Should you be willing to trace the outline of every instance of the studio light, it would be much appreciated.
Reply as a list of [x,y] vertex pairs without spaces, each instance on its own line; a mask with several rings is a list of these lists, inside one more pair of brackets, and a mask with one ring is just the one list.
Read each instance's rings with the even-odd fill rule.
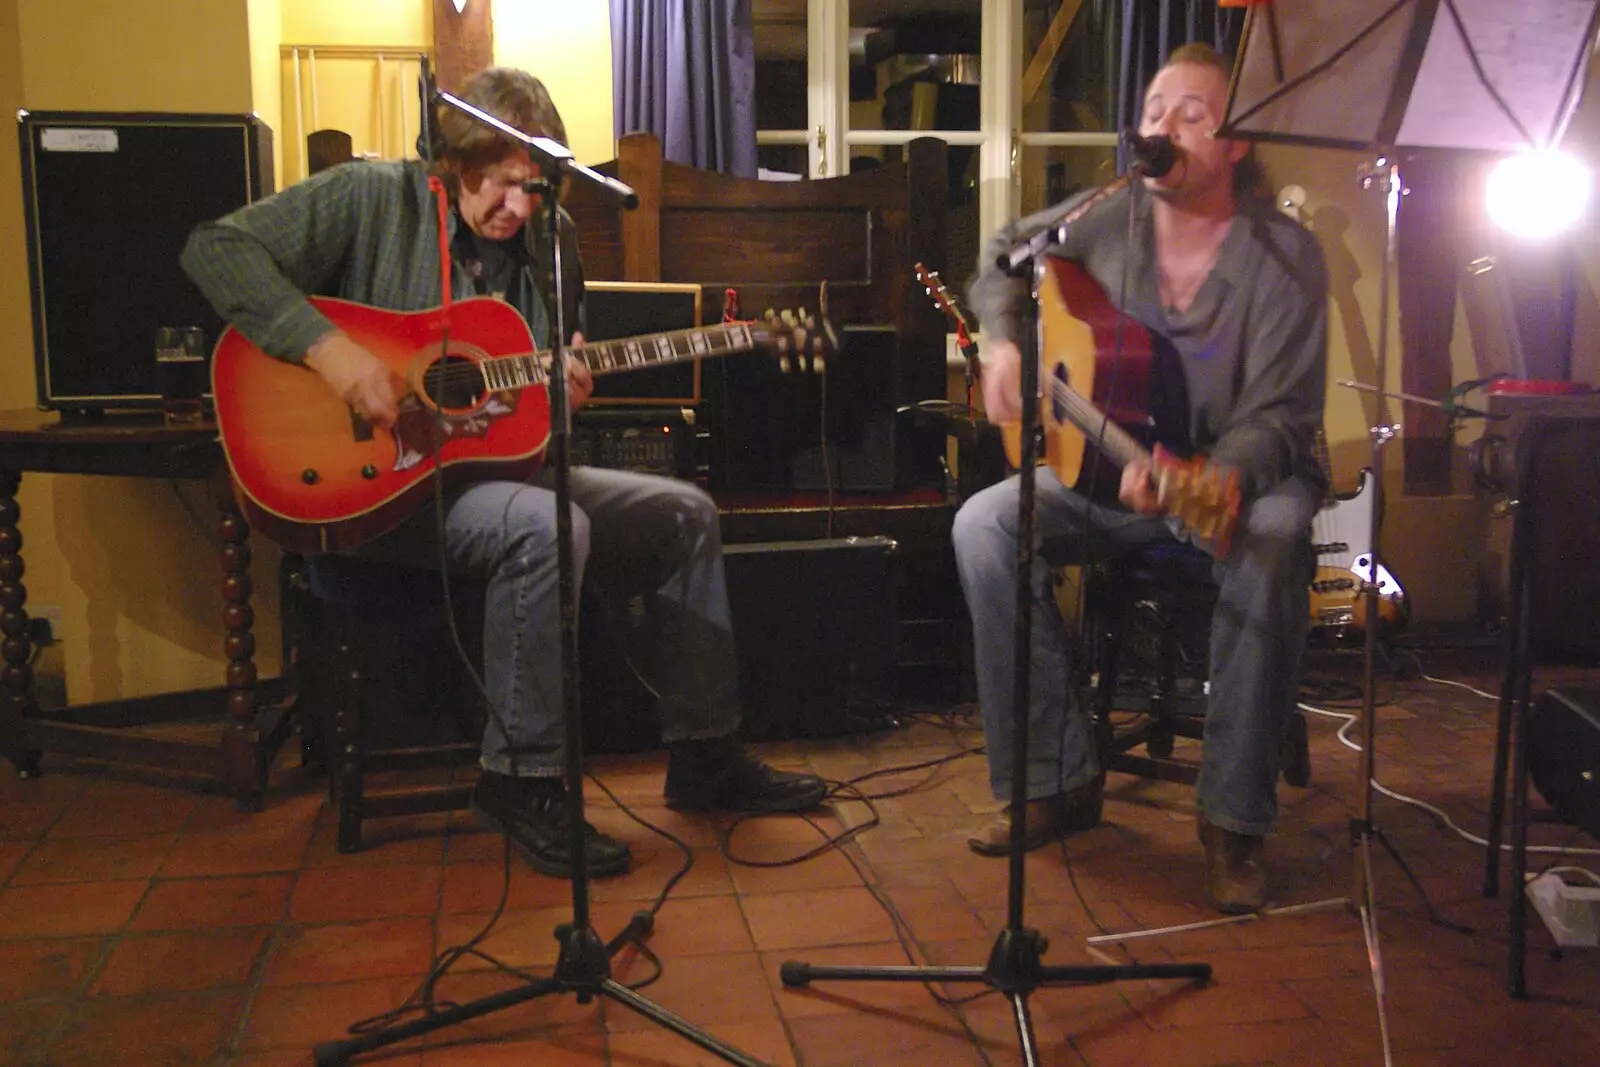
[[1553,150],[1541,150],[1504,158],[1490,173],[1486,190],[1486,205],[1490,218],[1503,229],[1521,238],[1540,239],[1552,237],[1572,227],[1584,213],[1593,177],[1587,167],[1572,156]]

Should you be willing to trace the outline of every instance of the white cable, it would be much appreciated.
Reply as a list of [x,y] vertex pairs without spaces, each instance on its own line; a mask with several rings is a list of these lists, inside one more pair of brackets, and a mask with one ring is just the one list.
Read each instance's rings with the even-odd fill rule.
[[1567,865],[1551,867],[1539,872],[1528,871],[1525,878],[1531,882],[1544,875],[1570,873],[1575,874],[1581,874],[1588,878],[1593,885],[1600,886],[1600,875],[1583,867]]
[[1435,677],[1426,673],[1420,658],[1415,651],[1407,649],[1406,652],[1417,666],[1420,677],[1429,682],[1457,687],[1484,698],[1499,701],[1500,695],[1484,691],[1462,682],[1449,679]]
[[1499,695],[1478,689],[1466,683],[1449,679],[1440,678],[1423,673],[1419,676],[1429,682],[1457,687],[1484,698],[1499,701]]
[[[1480,847],[1487,847],[1488,843],[1486,839],[1475,836],[1456,824],[1445,812],[1425,802],[1393,791],[1384,786],[1374,778],[1371,783],[1374,790],[1389,798],[1420,809],[1436,817],[1458,836],[1470,843]],[[1344,721],[1337,734],[1339,741],[1354,751],[1360,752],[1360,746],[1348,738],[1345,733],[1357,722],[1357,715],[1323,709],[1302,702],[1297,705],[1303,712]],[[1525,851],[1532,853],[1596,856],[1600,854],[1600,849],[1529,845]],[[1500,845],[1501,852],[1510,852],[1511,847],[1507,842]]]

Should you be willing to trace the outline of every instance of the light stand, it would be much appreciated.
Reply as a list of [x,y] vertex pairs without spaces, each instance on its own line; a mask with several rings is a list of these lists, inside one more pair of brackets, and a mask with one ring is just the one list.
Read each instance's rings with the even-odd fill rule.
[[[1385,196],[1385,245],[1380,278],[1375,417],[1370,428],[1373,470],[1382,502],[1382,448],[1399,429],[1387,422],[1386,388],[1391,276],[1398,259],[1397,220],[1402,187],[1393,152],[1402,146],[1506,153],[1556,144],[1577,104],[1600,14],[1600,0],[1534,0],[1516,5],[1459,5],[1453,0],[1298,0],[1294,5],[1252,7],[1247,18],[1219,137],[1375,152],[1376,162],[1363,169],[1362,185]],[[1381,562],[1379,536],[1381,507],[1373,508],[1369,568],[1361,581],[1366,623],[1358,813],[1349,826],[1359,854],[1349,901],[1360,913],[1371,968],[1386,1062],[1390,1056],[1370,847],[1374,837],[1394,854],[1372,819],[1376,729],[1374,680]],[[1495,45],[1493,53],[1479,53],[1476,42]]]
[[[1040,1062],[1027,999],[1037,987],[1054,984],[1092,984],[1154,978],[1210,979],[1212,969],[1209,964],[1045,965],[1041,959],[1048,946],[1047,938],[1024,924],[1027,791],[1031,641],[1033,539],[1035,504],[1035,473],[1038,439],[1038,328],[1023,331],[1021,349],[1021,443],[1014,628],[1014,696],[1008,887],[1006,925],[995,941],[986,966],[819,966],[791,960],[783,962],[780,973],[785,986],[802,987],[815,980],[926,982],[980,982],[1003,994],[1011,1004],[1025,1066],[1034,1067]],[[1031,270],[1035,310],[1045,268],[1044,249],[1058,241],[1064,221],[1058,220],[1012,250],[999,266],[1014,271]]]
[[313,1048],[316,1065],[324,1067],[347,1063],[352,1056],[554,993],[573,993],[581,1005],[605,996],[643,1015],[724,1060],[740,1067],[764,1067],[760,1062],[610,977],[610,957],[624,946],[649,934],[654,921],[650,912],[640,912],[609,942],[604,942],[590,923],[588,876],[584,846],[583,759],[577,647],[577,589],[572,542],[569,469],[570,411],[565,355],[567,338],[558,195],[564,176],[572,176],[592,182],[606,195],[627,209],[637,207],[638,197],[627,185],[576,163],[567,147],[547,138],[530,136],[450,94],[436,90],[435,99],[489,126],[526,150],[543,177],[523,184],[526,192],[541,194],[548,210],[553,260],[554,323],[549,374],[551,425],[548,459],[553,465],[556,506],[566,772],[569,800],[568,846],[572,864],[572,919],[554,930],[560,947],[552,976],[413,1020]]

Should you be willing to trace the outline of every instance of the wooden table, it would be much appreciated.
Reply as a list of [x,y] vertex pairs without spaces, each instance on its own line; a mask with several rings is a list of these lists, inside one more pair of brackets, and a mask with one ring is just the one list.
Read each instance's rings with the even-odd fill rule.
[[[240,513],[214,424],[167,426],[155,415],[114,415],[69,421],[54,414],[27,410],[0,412],[0,647],[0,749],[25,779],[38,774],[41,753],[50,752],[129,763],[206,776],[225,783],[244,807],[259,808],[270,762],[290,729],[289,710],[285,703],[259,707],[252,627],[249,527]],[[224,649],[228,661],[224,686],[135,699],[115,700],[43,712],[35,698],[17,492],[24,472],[35,472],[206,480],[220,513]],[[221,743],[137,733],[133,727],[211,716],[223,718]]]

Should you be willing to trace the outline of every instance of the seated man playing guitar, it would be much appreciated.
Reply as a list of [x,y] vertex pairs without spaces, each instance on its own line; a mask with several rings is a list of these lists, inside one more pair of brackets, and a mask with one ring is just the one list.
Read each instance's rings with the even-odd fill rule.
[[[1198,800],[1210,900],[1224,912],[1256,910],[1268,900],[1261,841],[1275,823],[1280,744],[1296,702],[1298,663],[1307,631],[1307,533],[1325,487],[1312,449],[1325,398],[1326,278],[1320,249],[1310,234],[1250,191],[1242,164],[1249,145],[1214,136],[1227,102],[1228,61],[1205,45],[1179,48],[1147,87],[1139,133],[1171,139],[1176,164],[1160,178],[1144,176],[1073,222],[1052,255],[1074,260],[1152,339],[1151,414],[1176,414],[1184,427],[1157,427],[1166,444],[1202,453],[1236,485],[1241,506],[1230,542],[1210,543],[1220,590],[1211,633],[1210,689]],[[1027,843],[1031,848],[1099,822],[1103,779],[1086,716],[1070,692],[1067,634],[1053,598],[1046,560],[1034,556]],[[994,796],[1010,797],[1018,480],[1014,477],[975,496],[957,513],[954,540],[963,590],[973,619],[978,682]],[[1178,515],[1157,496],[1163,460],[1124,449],[1120,484],[1106,476],[1121,506],[1104,506],[1042,467],[1037,476],[1036,535],[1039,546],[1070,540],[1080,557],[1113,554],[1181,535]],[[1029,282],[995,268],[996,258],[1063,215],[1056,207],[1004,229],[991,242],[969,294],[987,343],[982,389],[989,418],[1000,423],[1020,417],[1020,314],[1029,298]],[[968,841],[982,855],[1005,853],[1010,831],[1009,810]],[[1055,384],[1042,378],[1046,405]]]
[[[228,323],[266,353],[319,376],[344,405],[333,420],[387,432],[414,401],[407,381],[313,306],[306,295],[334,296],[395,311],[412,312],[440,306],[446,276],[454,298],[499,295],[520,313],[540,349],[549,343],[554,320],[547,215],[522,183],[539,175],[525,148],[451,109],[439,115],[440,162],[352,163],[330,169],[194,231],[182,258],[185,269]],[[649,684],[659,693],[668,758],[666,800],[674,809],[807,810],[823,801],[827,786],[816,776],[778,772],[747,755],[737,738],[741,712],[716,506],[699,488],[672,480],[617,470],[572,469],[574,559],[613,596],[646,595]],[[479,820],[505,833],[536,870],[561,878],[571,874],[563,748],[563,701],[555,501],[549,471],[525,481],[489,480],[453,486],[443,502],[443,545],[437,544],[433,501],[358,550],[367,555],[485,578],[484,677],[491,704],[472,807]],[[528,134],[565,142],[565,128],[544,85],[523,71],[495,67],[472,77],[460,97]],[[624,844],[588,826],[584,846],[588,873],[600,876],[626,871],[630,853]],[[562,216],[567,328],[581,324],[583,281],[570,219]],[[573,406],[587,399],[594,383],[584,362],[568,357]]]

